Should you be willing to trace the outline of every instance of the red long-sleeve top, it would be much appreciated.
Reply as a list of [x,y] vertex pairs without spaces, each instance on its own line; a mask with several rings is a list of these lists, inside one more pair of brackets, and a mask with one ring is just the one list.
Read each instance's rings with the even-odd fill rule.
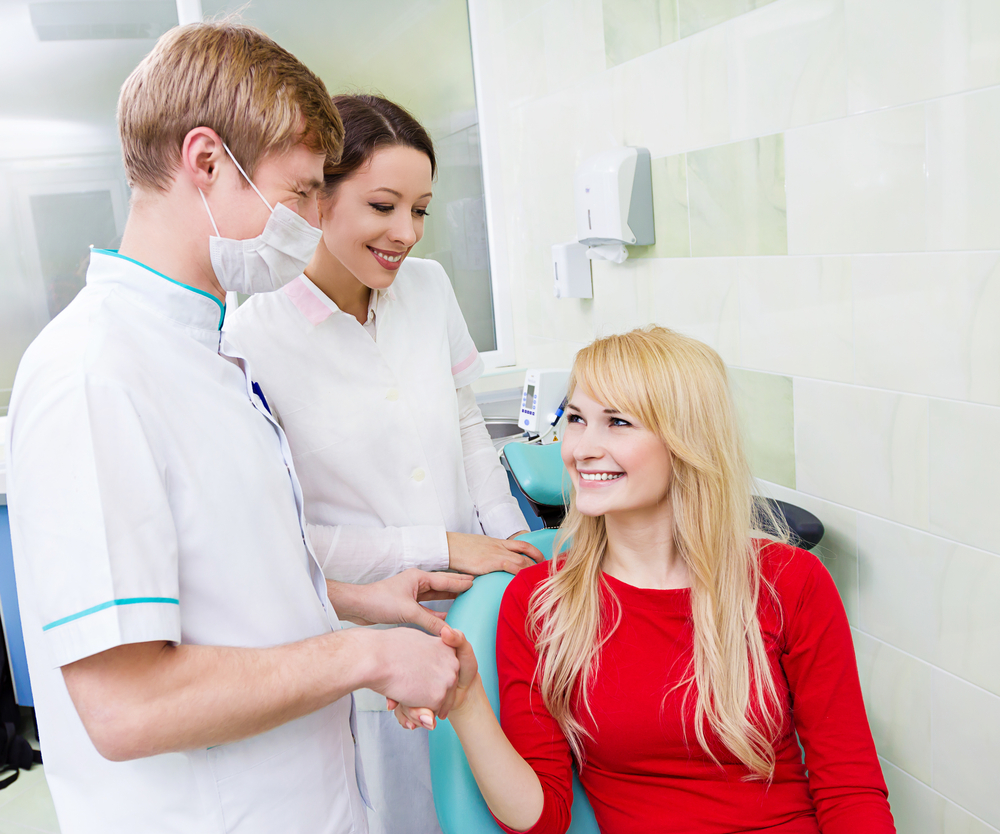
[[[594,718],[578,715],[591,737],[585,740],[586,761],[580,776],[603,834],[666,832],[721,834],[749,831],[788,834],[887,834],[895,831],[884,782],[863,705],[851,635],[844,608],[829,573],[813,554],[769,542],[762,550],[762,573],[776,588],[774,597],[762,591],[759,619],[783,710],[783,725],[775,747],[776,767],[771,784],[743,779],[749,773],[706,727],[709,742],[721,765],[714,763],[698,744],[694,730],[694,697],[682,709],[683,689],[673,687],[691,671],[692,637],[690,591],[638,589],[605,574],[605,603],[611,593],[621,602],[622,621],[601,652],[599,670],[589,698]],[[508,587],[500,609],[497,642],[502,727],[516,750],[529,762],[541,781],[545,808],[530,834],[563,834],[569,825],[572,794],[570,749],[556,722],[544,707],[535,676],[537,653],[525,625],[531,594],[551,568],[547,562],[521,571]]]

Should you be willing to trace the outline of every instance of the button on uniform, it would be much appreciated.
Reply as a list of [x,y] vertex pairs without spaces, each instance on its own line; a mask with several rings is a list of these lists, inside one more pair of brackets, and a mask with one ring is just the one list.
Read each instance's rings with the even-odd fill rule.
[[421,468],[417,468],[412,472],[411,476],[414,481],[419,482],[423,481],[426,476],[425,471]]
[[393,402],[397,401],[399,398],[399,391],[394,388],[388,390],[385,396],[386,400]]

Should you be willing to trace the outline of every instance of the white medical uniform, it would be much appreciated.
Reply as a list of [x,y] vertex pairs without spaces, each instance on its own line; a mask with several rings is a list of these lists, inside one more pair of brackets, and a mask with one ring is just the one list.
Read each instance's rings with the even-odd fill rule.
[[[284,426],[305,497],[309,536],[327,577],[368,583],[412,567],[434,570],[448,568],[447,532],[483,533],[503,539],[527,528],[469,386],[484,370],[444,269],[436,261],[406,258],[390,288],[372,293],[367,324],[344,312],[304,275],[278,292],[250,297],[226,323],[227,336],[248,358],[271,406]],[[385,698],[359,695],[360,741],[375,813],[370,822],[373,833],[420,834],[439,831],[433,810],[424,730],[404,731],[385,709]]]
[[237,358],[227,358],[220,349],[222,306],[211,296],[178,283],[116,253],[94,251],[85,288],[28,348],[17,374],[10,407],[8,497],[21,614],[48,781],[63,834],[157,832],[262,834],[279,831],[342,834],[367,831],[351,728],[352,699],[348,696],[310,715],[240,742],[116,763],[105,760],[95,750],[68,695],[59,666],[123,644],[146,641],[262,648],[305,639],[338,627],[319,566],[304,543],[301,494],[283,433],[267,414]]

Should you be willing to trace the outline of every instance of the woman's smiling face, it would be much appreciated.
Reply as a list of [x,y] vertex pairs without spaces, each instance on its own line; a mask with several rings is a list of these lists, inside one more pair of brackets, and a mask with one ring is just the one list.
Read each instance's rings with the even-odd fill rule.
[[664,442],[632,416],[618,412],[592,398],[584,388],[578,386],[574,391],[566,408],[567,422],[563,435],[561,454],[576,491],[576,507],[583,515],[592,516],[620,513],[637,514],[659,511],[668,493],[672,475],[672,458]]
[[361,283],[373,289],[383,289],[391,285],[403,260],[423,235],[424,220],[431,197],[432,183],[431,163],[426,154],[411,147],[395,145],[378,149],[367,162],[337,186],[332,196],[320,202],[321,226],[323,233],[322,245]]

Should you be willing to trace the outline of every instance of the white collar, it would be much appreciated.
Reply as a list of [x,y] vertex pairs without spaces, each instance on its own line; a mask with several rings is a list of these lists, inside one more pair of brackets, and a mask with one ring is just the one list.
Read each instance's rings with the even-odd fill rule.
[[198,339],[217,348],[226,306],[210,293],[184,284],[114,250],[92,249],[86,281],[88,285],[114,283],[125,296],[139,305],[194,331]]

